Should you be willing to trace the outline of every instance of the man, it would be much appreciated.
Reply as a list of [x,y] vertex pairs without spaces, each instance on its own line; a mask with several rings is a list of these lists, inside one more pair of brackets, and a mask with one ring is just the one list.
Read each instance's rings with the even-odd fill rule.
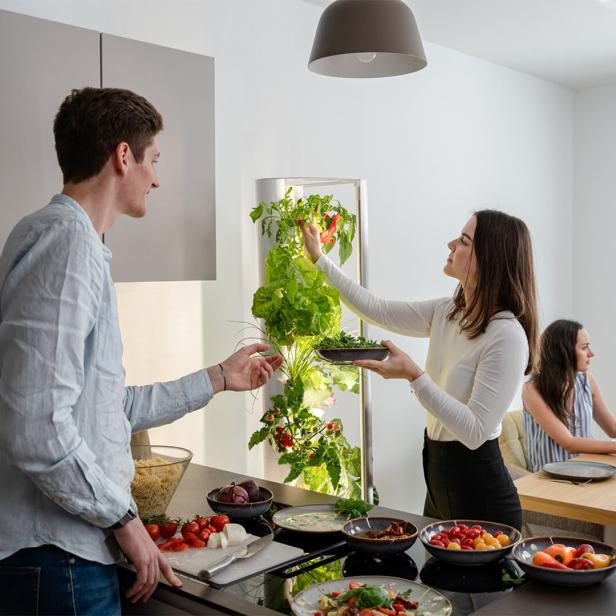
[[120,614],[120,606],[115,564],[123,553],[137,570],[136,581],[126,594],[131,601],[148,600],[159,580],[160,571],[172,585],[181,585],[141,523],[129,493],[134,468],[129,447],[131,433],[167,423],[207,404],[219,390],[246,391],[265,384],[283,360],[279,356],[251,357],[269,347],[261,344],[250,345],[216,365],[174,381],[141,387],[125,387],[116,300],[109,270],[111,253],[99,239],[122,213],[137,218],[145,216],[147,194],[159,185],[155,167],[160,156],[156,136],[163,129],[162,117],[147,100],[125,89],[89,88],[73,91],[62,104],[54,121],[56,150],[64,181],[63,191],[44,208],[24,218],[10,234],[0,258],[0,535],[0,613]]

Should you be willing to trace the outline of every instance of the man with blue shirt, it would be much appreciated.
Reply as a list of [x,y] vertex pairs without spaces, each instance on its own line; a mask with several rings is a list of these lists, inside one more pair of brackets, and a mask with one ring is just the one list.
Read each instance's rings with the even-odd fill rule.
[[161,116],[147,100],[125,89],[87,88],[73,91],[62,104],[54,121],[56,150],[64,181],[63,189],[47,206],[21,220],[11,233],[0,258],[0,520],[0,614],[120,614],[120,605],[115,565],[124,555],[137,569],[136,581],[126,594],[131,601],[147,600],[155,589],[161,572],[172,585],[181,585],[141,523],[129,493],[134,468],[130,450],[131,433],[166,424],[206,405],[219,390],[247,391],[265,384],[283,360],[278,356],[251,356],[266,350],[268,345],[257,344],[244,348],[221,363],[174,381],[139,387],[125,387],[120,334],[114,288],[109,269],[111,253],[99,239],[122,213],[137,218],[145,216],[148,191],[159,186],[155,167],[160,155],[156,137],[163,127]]

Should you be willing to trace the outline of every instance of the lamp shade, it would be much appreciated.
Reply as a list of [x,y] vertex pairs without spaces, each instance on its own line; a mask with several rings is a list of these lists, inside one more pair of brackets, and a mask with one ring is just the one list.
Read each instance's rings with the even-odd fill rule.
[[364,78],[394,76],[418,71],[426,66],[427,61],[414,16],[409,7],[401,0],[336,0],[324,10],[319,21],[308,66],[311,71],[330,76]]

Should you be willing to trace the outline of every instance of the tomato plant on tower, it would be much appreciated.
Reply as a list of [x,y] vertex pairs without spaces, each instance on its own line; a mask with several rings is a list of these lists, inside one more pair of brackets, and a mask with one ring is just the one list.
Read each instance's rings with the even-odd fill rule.
[[339,418],[324,418],[335,403],[335,388],[359,393],[359,375],[356,367],[327,364],[318,359],[312,349],[322,338],[340,335],[341,309],[338,291],[327,283],[325,275],[304,256],[303,237],[297,221],[312,221],[318,226],[324,252],[329,253],[337,244],[340,263],[344,263],[351,255],[357,216],[347,211],[332,195],[314,195],[294,200],[289,189],[281,200],[267,204],[261,202],[250,214],[254,223],[260,220],[262,234],[274,240],[274,245],[266,257],[264,285],[254,292],[252,314],[264,320],[266,336],[272,347],[285,358],[281,369],[284,379],[284,390],[272,397],[268,408],[260,419],[262,427],[250,436],[249,449],[267,440],[280,455],[278,463],[290,465],[286,483],[299,478],[308,489],[344,496],[360,497],[361,454],[358,447],[352,447],[345,438],[342,422]]

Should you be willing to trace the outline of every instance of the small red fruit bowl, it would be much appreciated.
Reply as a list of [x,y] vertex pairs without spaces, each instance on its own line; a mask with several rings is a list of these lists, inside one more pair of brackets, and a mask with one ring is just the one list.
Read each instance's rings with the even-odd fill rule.
[[[512,551],[512,556],[528,577],[537,581],[557,586],[574,587],[582,587],[600,582],[615,572],[616,568],[616,549],[608,544],[592,540],[560,536],[540,536],[528,538],[519,542]],[[592,547],[594,554],[604,556],[604,560],[610,563],[606,566],[577,570],[571,568],[557,569],[533,564],[536,554],[558,544],[577,549],[583,545]]]
[[[521,533],[516,529],[507,525],[493,522],[470,520],[448,520],[430,524],[422,529],[419,536],[425,548],[435,557],[449,563],[459,565],[484,565],[498,561],[507,555],[521,538]],[[457,547],[450,546],[453,542]]]

